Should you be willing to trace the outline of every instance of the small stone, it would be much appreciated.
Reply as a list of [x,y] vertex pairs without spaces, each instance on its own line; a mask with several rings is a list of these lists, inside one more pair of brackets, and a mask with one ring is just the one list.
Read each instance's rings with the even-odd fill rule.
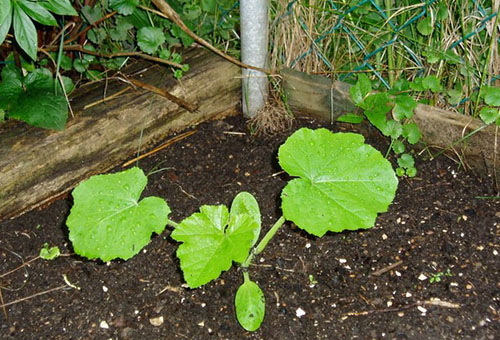
[[201,327],[204,327],[205,324],[204,321],[202,321],[197,324],[197,325]]
[[493,251],[493,255],[497,256],[498,254],[498,252],[495,248]]
[[427,311],[427,309],[421,306],[418,306],[417,308],[421,313],[425,314]]
[[160,326],[164,323],[164,319],[163,316],[158,316],[160,317],[150,318],[149,320],[150,324],[156,327]]
[[422,273],[421,273],[418,278],[420,281],[423,281],[427,279],[427,276]]
[[311,243],[307,242],[309,243],[306,243],[305,248],[309,249],[311,247]]
[[107,293],[108,289],[107,287],[103,285],[103,286],[102,288],[105,293],[106,291]]
[[385,234],[382,234],[382,238],[383,240],[387,240],[388,238],[389,237]]
[[454,318],[450,316],[447,316],[446,320],[451,323],[455,322],[454,321]]
[[338,260],[340,261],[339,262],[342,264],[346,263],[347,261],[347,260],[342,258]]
[[101,321],[100,324],[100,328],[105,329],[109,329],[109,326],[107,322],[105,321]]
[[306,313],[303,309],[299,307],[300,308],[297,308],[296,312],[296,316],[300,318],[306,314]]
[[410,292],[406,292],[405,297],[410,298],[408,297],[412,297],[412,294]]
[[391,307],[393,304],[394,303],[390,300],[388,301],[387,302],[387,307]]

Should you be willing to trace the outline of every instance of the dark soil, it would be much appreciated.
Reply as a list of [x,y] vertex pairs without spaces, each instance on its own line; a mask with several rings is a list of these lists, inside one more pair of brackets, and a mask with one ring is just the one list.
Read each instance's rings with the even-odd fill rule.
[[[195,290],[185,288],[175,253],[177,245],[169,236],[170,230],[155,236],[142,252],[127,262],[115,261],[105,264],[74,256],[64,256],[53,261],[37,260],[15,273],[0,277],[1,290],[8,318],[0,311],[0,339],[365,339],[500,339],[500,200],[479,198],[496,195],[491,180],[460,171],[458,165],[441,156],[438,160],[420,162],[418,176],[412,179],[401,179],[396,198],[388,212],[380,215],[374,228],[357,232],[329,233],[322,238],[311,237],[288,223],[280,230],[250,271],[251,276],[264,290],[267,303],[266,315],[262,327],[254,333],[245,332],[237,323],[233,306],[234,294],[242,280],[241,272],[235,267],[213,282]],[[280,192],[288,179],[282,174],[276,160],[277,149],[292,131],[273,137],[254,137],[250,135],[242,118],[234,117],[201,125],[197,133],[140,163],[146,173],[156,167],[170,167],[164,171],[151,175],[144,195],[155,195],[165,198],[173,211],[172,220],[178,221],[196,211],[203,204],[229,204],[239,191],[249,191],[258,199],[262,212],[264,228],[269,228],[279,215]],[[72,202],[69,198],[55,202],[49,207],[0,224],[0,275],[37,256],[44,243],[59,246],[63,253],[72,253],[65,224]],[[387,150],[387,142],[374,134],[366,140],[382,151]],[[294,126],[319,126],[314,121],[298,120]],[[82,290],[71,289],[64,281],[64,277]],[[302,317],[296,313],[299,309],[306,313]]]

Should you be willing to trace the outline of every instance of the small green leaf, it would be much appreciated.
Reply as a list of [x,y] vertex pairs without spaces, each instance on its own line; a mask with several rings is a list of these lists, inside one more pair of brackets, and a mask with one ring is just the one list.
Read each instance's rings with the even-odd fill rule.
[[417,77],[419,78],[415,78],[414,81],[409,83],[409,85],[412,90],[419,91],[425,91],[426,89],[423,85],[423,78]]
[[138,44],[142,51],[149,54],[152,54],[156,52],[159,46],[165,42],[165,36],[161,28],[153,27],[144,27],[139,30],[137,34],[137,38]]
[[22,49],[31,59],[36,60],[37,56],[37,32],[35,26],[32,21],[29,17],[20,7],[15,1],[13,7],[14,11],[13,20],[14,35],[17,42]]
[[236,313],[238,321],[243,328],[248,331],[255,331],[260,327],[265,315],[265,298],[262,291],[258,285],[246,277],[245,276],[245,281],[238,289],[235,298],[235,303]]
[[40,255],[39,253],[40,258],[47,260],[52,260],[58,258],[60,255],[60,250],[57,246],[51,247],[49,249],[49,244],[47,243],[45,243],[40,251]]
[[404,143],[399,140],[394,140],[392,146],[393,151],[397,154],[400,154],[404,152],[405,150],[405,148]]
[[365,98],[369,95],[372,89],[371,84],[371,82],[367,75],[363,73],[362,73],[358,75],[358,80],[355,85],[352,86],[349,90],[351,98],[356,106],[363,102]]
[[403,126],[403,137],[407,138],[408,142],[411,144],[415,144],[420,140],[422,136],[417,124],[413,123],[409,123],[404,125]]
[[408,118],[408,119],[413,117],[414,112],[413,110],[417,107],[417,103],[415,99],[408,95],[400,95],[395,97],[395,104],[393,109],[393,113],[395,117],[399,120],[403,120],[404,118]]
[[149,197],[139,200],[141,194],[147,183],[147,178],[141,169],[135,167],[118,173],[94,176],[79,184],[72,192],[74,203],[66,222],[69,229],[69,238],[73,244],[75,253],[90,259],[100,259],[104,261],[109,261],[119,257],[126,260],[134,256],[145,246],[149,243],[152,233],[161,233],[166,226],[170,209],[164,200],[158,197]]
[[17,2],[21,8],[25,11],[26,14],[34,20],[44,25],[53,26],[57,26],[57,22],[51,13],[39,4],[38,3],[26,0],[17,0]]
[[480,117],[483,121],[486,124],[490,124],[494,122],[499,118],[500,118],[500,112],[498,108],[487,107],[483,107],[480,111],[479,113]]
[[139,4],[139,0],[109,0],[109,5],[111,9],[115,10],[120,14],[125,15],[129,15],[133,13],[133,12]]
[[397,167],[399,168],[396,168],[396,173],[398,177],[401,177],[405,175],[405,169],[401,167]]
[[403,131],[401,123],[397,121],[393,120],[389,120],[386,125],[384,131],[382,131],[384,135],[393,138],[391,139],[396,139],[401,136]]
[[406,170],[406,174],[407,176],[412,178],[416,176],[417,172],[416,168],[415,167],[411,167],[407,169]]
[[430,75],[422,79],[422,85],[426,90],[430,90],[433,92],[438,92],[442,90],[442,87],[438,78],[434,75]]
[[436,16],[436,20],[438,21],[442,21],[447,19],[449,15],[449,10],[446,2],[445,1],[441,1],[438,6],[438,10]]
[[46,9],[56,14],[61,15],[73,16],[77,16],[78,14],[75,10],[71,4],[69,0],[49,0],[41,2],[38,3]]
[[[67,95],[71,93],[74,90],[75,86],[75,85],[72,79],[68,77],[64,76],[61,77],[65,92]],[[58,87],[61,91],[58,93],[63,93],[62,91],[60,82],[58,82]]]
[[493,106],[500,106],[500,88],[492,86],[487,86],[485,92],[484,100],[486,104],[486,105]]
[[430,35],[433,31],[433,24],[431,19],[432,18],[428,16],[421,20],[420,20],[418,24],[417,25],[417,29],[419,33],[425,36],[426,36]]
[[207,283],[219,276],[221,272],[229,269],[233,261],[241,263],[247,258],[250,248],[254,243],[256,231],[259,227],[255,217],[242,212],[241,208],[235,208],[239,213],[230,215],[226,206],[205,206],[200,207],[200,212],[192,215],[183,220],[172,233],[171,237],[178,242],[182,242],[177,251],[177,256],[180,260],[180,264],[185,280],[189,287],[195,288]]
[[322,236],[328,231],[340,232],[345,229],[353,230],[372,227],[378,212],[386,211],[394,197],[398,182],[390,163],[375,149],[365,143],[362,135],[350,133],[332,133],[325,129],[312,130],[303,128],[294,133],[280,148],[278,154],[280,166],[290,175],[300,177],[290,181],[282,191],[282,208],[284,217],[308,232],[317,236]]
[[462,99],[462,91],[459,89],[452,89],[447,91],[448,97],[449,95],[448,103],[452,105],[459,105]]
[[407,153],[403,153],[398,159],[397,162],[400,167],[408,169],[412,167],[414,167],[414,160],[413,156]]
[[212,13],[215,12],[217,4],[217,0],[201,0],[201,9],[206,12]]
[[231,207],[230,212],[231,218],[240,214],[245,214],[252,218],[257,224],[259,227],[254,229],[254,239],[251,246],[255,245],[258,239],[260,234],[261,224],[261,218],[260,209],[257,201],[254,196],[247,192],[241,192],[236,195],[233,201]]
[[113,40],[118,41],[123,41],[127,39],[129,32],[134,26],[128,22],[129,21],[123,19],[123,17],[118,17],[116,20],[116,26],[112,29],[110,31],[110,36]]
[[355,124],[357,124],[361,123],[364,119],[362,116],[355,114],[349,113],[351,114],[345,114],[338,117],[337,120],[339,122]]
[[103,17],[102,9],[97,4],[95,7],[91,7],[88,5],[86,5],[82,7],[80,16],[84,18],[90,25],[92,25],[97,21]]

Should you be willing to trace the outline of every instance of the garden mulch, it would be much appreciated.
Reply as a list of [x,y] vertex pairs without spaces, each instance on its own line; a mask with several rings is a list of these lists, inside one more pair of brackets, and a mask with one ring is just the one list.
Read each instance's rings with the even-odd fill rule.
[[[38,259],[12,274],[3,274],[37,256],[44,243],[58,246],[65,255],[72,252],[65,223],[72,204],[70,196],[46,207],[0,223],[0,285],[7,318],[0,308],[0,339],[343,339],[500,339],[500,200],[480,197],[496,195],[492,179],[461,170],[459,165],[444,157],[429,161],[419,159],[417,177],[401,179],[395,200],[386,213],[380,214],[374,227],[368,230],[326,234],[322,239],[308,235],[287,221],[250,269],[250,275],[263,289],[267,304],[266,315],[261,328],[253,333],[244,331],[237,323],[233,304],[235,292],[242,281],[242,273],[235,266],[218,279],[196,290],[186,289],[175,253],[178,244],[169,237],[171,229],[167,228],[162,235],[155,235],[143,251],[128,261],[98,262],[72,255],[60,257],[52,261]],[[200,124],[197,133],[139,163],[146,173],[156,168],[167,168],[148,177],[149,182],[143,196],[155,195],[166,199],[172,211],[171,220],[179,221],[193,213],[203,204],[229,204],[239,191],[248,191],[258,199],[261,209],[264,229],[269,228],[280,215],[280,193],[289,178],[282,173],[277,161],[277,150],[292,130],[276,136],[252,136],[241,116]],[[385,153],[389,144],[372,130],[366,141]],[[294,129],[302,126],[317,127],[322,124],[306,119],[296,119]]]

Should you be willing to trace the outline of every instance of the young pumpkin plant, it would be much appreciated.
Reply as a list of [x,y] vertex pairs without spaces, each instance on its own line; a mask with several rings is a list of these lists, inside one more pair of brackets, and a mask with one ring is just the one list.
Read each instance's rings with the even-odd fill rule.
[[330,231],[335,232],[372,227],[379,212],[385,212],[394,198],[398,181],[390,163],[374,148],[364,143],[363,135],[349,133],[333,133],[325,129],[313,130],[302,128],[289,137],[279,150],[278,156],[280,165],[293,179],[286,185],[281,194],[283,214],[259,241],[261,230],[260,210],[256,199],[249,192],[241,192],[234,199],[230,208],[223,205],[203,205],[198,212],[177,223],[168,219],[170,210],[164,200],[154,197],[138,200],[146,184],[146,178],[140,169],[134,168],[117,174],[96,176],[80,184],[73,192],[75,203],[67,222],[75,252],[92,259],[99,258],[106,261],[119,257],[127,259],[138,253],[147,243],[152,232],[161,233],[167,223],[175,227],[170,237],[181,243],[177,251],[185,281],[190,288],[196,288],[218,278],[223,271],[229,270],[234,262],[242,268],[243,284],[238,288],[235,298],[236,316],[242,327],[249,331],[255,331],[260,327],[265,315],[265,298],[261,289],[250,277],[249,268],[257,255],[261,253],[286,220],[293,222],[300,228],[313,235],[321,237]]

